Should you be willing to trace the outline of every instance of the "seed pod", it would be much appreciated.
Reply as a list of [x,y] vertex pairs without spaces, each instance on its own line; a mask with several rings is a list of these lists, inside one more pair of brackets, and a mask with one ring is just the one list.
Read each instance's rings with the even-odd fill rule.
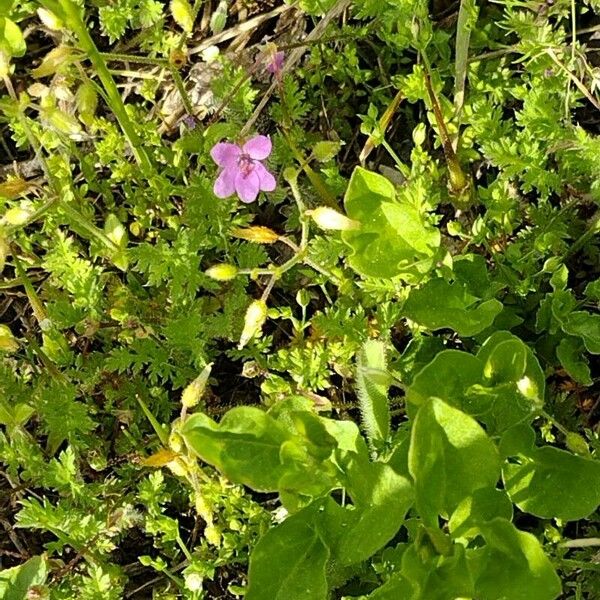
[[204,392],[212,367],[213,363],[209,363],[203,370],[197,378],[184,389],[181,399],[182,406],[186,408],[190,408],[198,404]]
[[327,230],[347,230],[358,229],[361,225],[356,221],[350,219],[334,209],[327,207],[319,207],[313,210],[305,211],[309,215],[320,228]]
[[183,49],[175,48],[170,51],[169,57],[169,63],[178,70],[183,68],[187,62],[187,54]]
[[208,277],[218,281],[228,281],[234,279],[237,275],[239,269],[235,266],[230,264],[224,263],[223,264],[215,265],[206,270],[205,273]]
[[240,350],[254,337],[261,332],[263,324],[266,320],[267,312],[267,306],[265,300],[256,300],[251,303],[246,312],[244,326],[238,346]]

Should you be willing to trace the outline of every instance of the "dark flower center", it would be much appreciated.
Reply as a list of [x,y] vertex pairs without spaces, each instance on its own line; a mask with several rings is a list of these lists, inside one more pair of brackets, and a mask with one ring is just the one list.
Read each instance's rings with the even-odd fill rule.
[[254,169],[254,160],[247,154],[241,154],[238,159],[238,168],[244,177],[247,177]]

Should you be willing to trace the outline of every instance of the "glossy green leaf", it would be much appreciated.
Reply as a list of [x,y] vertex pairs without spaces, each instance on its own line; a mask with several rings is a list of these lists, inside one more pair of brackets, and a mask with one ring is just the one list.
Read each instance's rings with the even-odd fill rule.
[[488,328],[502,309],[502,305],[498,300],[492,299],[483,301],[469,293],[466,286],[458,282],[450,283],[441,277],[429,281],[419,289],[412,289],[404,306],[404,315],[419,325],[432,331],[449,328],[464,336],[473,336]]
[[[545,377],[539,362],[531,349],[516,336],[507,331],[499,331],[493,333],[484,343],[478,352],[477,357],[485,363],[491,374],[498,373],[499,369],[496,365],[505,358],[509,358],[511,350],[525,355],[525,363],[523,371],[514,371],[515,365],[513,361],[512,372],[512,377],[505,372],[503,382],[514,382],[521,378],[526,377],[529,382],[521,382],[520,388],[533,402],[542,403],[545,393]],[[512,345],[502,346],[503,342],[512,341]],[[520,364],[522,365],[522,358]]]
[[581,337],[585,346],[590,353],[595,354],[600,354],[600,315],[590,313],[583,311],[577,311],[570,314],[563,326],[563,330],[568,334]]
[[545,384],[545,379],[538,362],[533,353],[522,341],[508,332],[496,332],[485,342],[476,356],[457,350],[446,350],[440,353],[416,375],[407,392],[407,399],[411,405],[420,405],[426,398],[436,396],[485,423],[490,433],[499,433],[535,415],[542,404]]
[[185,422],[181,430],[181,434],[188,445],[202,460],[218,468],[232,481],[245,484],[259,491],[277,491],[280,478],[287,472],[280,458],[280,449],[283,443],[294,438],[291,433],[264,411],[253,407],[236,407],[227,412],[219,424],[200,412],[191,416]]
[[344,513],[337,518],[340,522],[337,527],[338,533],[335,549],[335,560],[344,565],[356,563],[366,559],[386,544],[399,531],[407,512],[415,500],[411,483],[405,478],[397,474],[390,466],[380,463],[367,463],[361,471],[360,481],[354,478],[349,489],[355,506],[351,509],[340,509]]
[[600,506],[600,462],[580,456],[552,447],[541,447],[521,451],[512,461],[505,464],[503,470],[504,486],[512,500],[522,511],[530,513],[542,518],[559,518],[566,521],[582,519],[588,516]]
[[592,384],[591,374],[588,362],[585,353],[585,349],[581,340],[575,337],[565,337],[560,342],[556,349],[557,356],[562,366],[571,378],[582,385],[588,386]]
[[511,521],[513,514],[512,504],[505,491],[489,487],[476,490],[473,494],[461,502],[452,515],[448,523],[449,531],[453,538],[465,537],[470,538],[477,536],[479,525],[498,517]]
[[400,275],[417,276],[431,269],[440,244],[440,235],[438,230],[426,224],[424,218],[412,204],[398,202],[394,186],[385,177],[358,167],[353,172],[344,200],[346,212],[349,218],[361,223],[359,230],[342,231],[342,238],[352,251],[349,260],[350,266],[362,276],[388,278]]
[[323,506],[322,502],[316,502],[296,514],[289,517],[281,524],[268,531],[259,541],[251,554],[249,570],[249,584],[245,599],[250,600],[325,600],[329,597],[326,576],[326,565],[329,555],[329,549],[321,538],[318,523]]
[[4,600],[27,600],[34,597],[29,594],[29,590],[34,586],[45,584],[48,572],[47,560],[45,556],[34,556],[21,565],[0,571],[0,597]]
[[409,453],[409,469],[415,483],[416,505],[425,522],[429,524],[437,524],[438,514],[450,515],[462,501],[478,489],[495,485],[500,475],[500,461],[497,449],[488,437],[483,429],[472,417],[436,398],[431,398],[424,402],[419,409],[413,425]]
[[9,56],[15,57],[19,57],[24,55],[26,51],[26,43],[20,28],[14,21],[6,17],[0,17],[0,48],[1,48],[8,52]]
[[422,405],[428,398],[435,397],[440,398],[451,405],[469,412],[467,403],[466,392],[471,386],[481,383],[483,376],[483,364],[478,358],[466,352],[451,349],[441,352],[415,376],[407,392],[407,400],[416,405]]
[[479,526],[480,532],[487,544],[482,548],[469,552],[469,566],[475,577],[475,597],[487,600],[552,600],[561,594],[560,580],[538,541],[533,535],[517,530],[512,523],[504,519],[497,518]]

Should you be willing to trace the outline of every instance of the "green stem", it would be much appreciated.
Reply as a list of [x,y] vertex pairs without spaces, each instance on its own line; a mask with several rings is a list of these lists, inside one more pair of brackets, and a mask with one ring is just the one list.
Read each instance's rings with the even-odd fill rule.
[[39,324],[48,319],[48,314],[32,284],[20,260],[14,247],[11,250],[11,251],[16,272],[24,288],[35,317]]
[[61,202],[60,207],[67,216],[77,225],[83,229],[112,251],[118,251],[119,247],[99,229],[93,225],[82,215],[75,209],[65,202]]
[[155,66],[168,67],[170,62],[166,59],[154,58],[149,57],[125,54],[117,53],[104,53],[100,52],[99,55],[104,61],[113,62],[128,62],[142,64],[146,64]]
[[168,435],[164,429],[159,423],[150,410],[147,405],[142,399],[139,394],[135,394],[135,398],[145,414],[156,433],[162,445],[166,448],[168,448]]
[[179,72],[174,66],[170,66],[170,71],[186,111],[188,115],[193,115],[194,111],[183,81]]
[[[81,16],[79,7],[71,0],[58,0],[59,6],[67,24],[78,39],[81,50],[87,54],[95,69],[105,90],[110,108],[115,115],[131,147],[136,160],[142,169],[144,175],[151,175],[153,168],[151,161],[142,145],[133,123],[130,119],[116,85],[101,54],[98,50]],[[51,10],[55,0],[41,0],[42,4],[48,4]]]
[[446,161],[448,166],[450,186],[455,194],[461,194],[469,187],[469,181],[461,167],[451,141],[443,116],[442,110],[432,85],[431,78],[432,69],[427,56],[422,49],[421,55],[425,69],[425,74],[424,78],[430,101],[438,128]]

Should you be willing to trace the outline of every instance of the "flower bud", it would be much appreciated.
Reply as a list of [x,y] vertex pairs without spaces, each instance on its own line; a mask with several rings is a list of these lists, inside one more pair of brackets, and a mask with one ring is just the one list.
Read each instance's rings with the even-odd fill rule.
[[186,464],[181,458],[177,458],[167,464],[167,468],[175,475],[183,478],[188,475],[188,470]]
[[574,453],[583,456],[590,456],[590,451],[588,445],[584,438],[580,435],[576,433],[572,432],[568,432],[566,436],[566,445],[569,450]]
[[227,4],[224,0],[221,0],[212,15],[210,21],[210,27],[213,34],[217,34],[221,32],[225,27],[228,15]]
[[1,235],[0,231],[0,274],[3,272],[7,257],[10,253],[10,248],[5,238]]
[[217,281],[229,281],[235,278],[238,272],[238,268],[230,264],[224,263],[222,264],[214,265],[205,271],[205,274],[209,277]]
[[172,0],[171,5],[171,13],[176,23],[187,33],[192,33],[194,22],[194,15],[193,10],[188,0]]
[[8,326],[2,324],[0,327],[0,352],[4,352],[11,353],[19,349],[19,345]]
[[168,444],[170,449],[177,454],[181,453],[184,448],[184,444],[183,439],[180,434],[176,431],[172,431],[169,436]]
[[261,226],[253,226],[246,228],[236,228],[232,231],[232,235],[238,238],[257,243],[265,243],[269,244],[275,242],[279,239],[279,235],[275,232],[267,227]]
[[37,14],[41,22],[49,29],[55,31],[60,31],[63,27],[63,23],[55,14],[48,10],[41,7],[37,9]]
[[339,212],[331,208],[322,206],[312,210],[307,210],[306,214],[310,215],[316,224],[321,228],[327,230],[347,230],[358,229],[361,225],[356,221],[350,219]]
[[244,326],[238,346],[240,350],[254,337],[261,331],[267,315],[267,306],[265,300],[256,300],[251,303],[246,312]]
[[31,212],[27,210],[20,207],[12,207],[6,211],[6,212],[3,216],[2,220],[10,225],[17,226],[21,225],[26,223],[31,214]]
[[190,408],[198,404],[204,392],[212,367],[213,363],[209,363],[203,370],[197,378],[185,388],[182,394],[181,401],[182,405],[187,408]]
[[23,193],[28,191],[32,184],[30,183],[18,176],[17,176],[0,183],[0,196],[10,199],[14,199]]
[[75,97],[77,109],[79,114],[79,118],[85,125],[90,126],[93,121],[96,111],[98,103],[98,95],[94,84],[90,81],[84,81],[79,87],[76,93]]

